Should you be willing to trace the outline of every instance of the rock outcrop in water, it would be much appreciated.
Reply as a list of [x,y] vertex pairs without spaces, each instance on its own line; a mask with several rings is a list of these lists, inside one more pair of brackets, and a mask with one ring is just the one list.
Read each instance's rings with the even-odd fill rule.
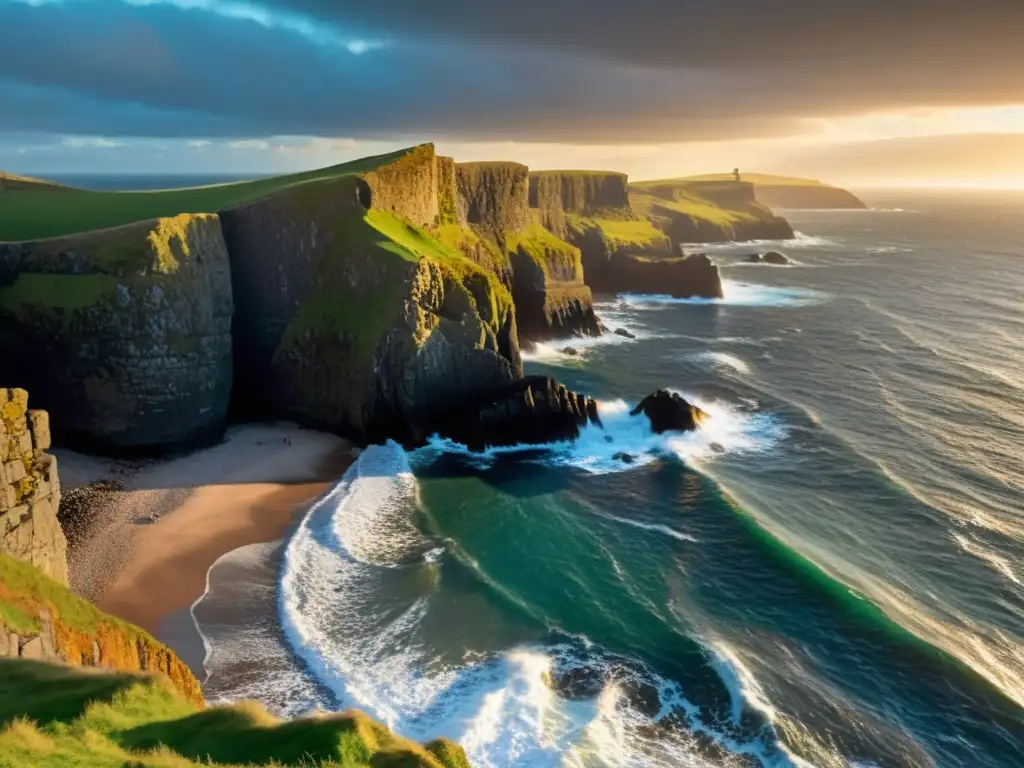
[[750,263],[761,263],[779,266],[787,265],[791,264],[790,258],[777,251],[769,251],[763,254],[759,253],[751,254],[745,260]]
[[490,447],[523,444],[538,444],[570,440],[578,437],[580,429],[590,424],[601,425],[596,402],[592,399],[573,392],[550,378],[536,376],[522,379],[502,388],[491,390],[451,411],[445,415],[439,428],[442,434],[464,444],[472,450],[484,450]]
[[669,431],[691,431],[697,428],[707,415],[704,411],[688,402],[678,394],[662,389],[645,397],[631,413],[633,417],[644,413],[650,420],[652,429],[657,435]]

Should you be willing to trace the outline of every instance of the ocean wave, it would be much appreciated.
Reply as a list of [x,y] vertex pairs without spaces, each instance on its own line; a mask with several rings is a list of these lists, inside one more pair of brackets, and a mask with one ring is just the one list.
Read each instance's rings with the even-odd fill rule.
[[723,367],[742,374],[750,374],[750,368],[747,363],[738,357],[727,353],[714,351],[709,351],[696,354],[696,359],[709,361],[718,367]]
[[[421,550],[420,567],[442,568],[443,550],[411,537],[399,518],[412,516],[416,501],[415,480],[411,485],[408,458],[398,445],[370,446],[331,492],[310,511],[286,547],[279,585],[279,611],[283,631],[296,655],[335,696],[334,707],[360,706],[406,737],[421,741],[445,735],[464,746],[473,764],[486,768],[521,764],[540,768],[591,763],[622,766],[703,765],[707,745],[694,738],[695,731],[743,754],[767,754],[773,747],[756,743],[763,734],[753,734],[746,742],[702,724],[676,683],[658,676],[639,661],[605,655],[591,643],[541,644],[475,652],[452,663],[443,661],[421,635],[437,587],[415,590],[416,578],[395,589],[396,563],[407,563],[409,574],[416,571],[409,549]],[[551,674],[582,666],[603,681],[593,697],[572,700],[560,696],[547,684]],[[674,712],[677,726],[651,729]]]
[[790,288],[737,281],[727,279],[722,281],[724,298],[719,299],[697,298],[676,298],[668,295],[648,294],[621,294],[619,300],[633,309],[659,308],[666,305],[684,304],[759,307],[794,307],[820,303],[827,298],[824,294],[806,289]]
[[[785,436],[786,429],[773,414],[758,412],[748,404],[744,407],[687,393],[677,392],[707,413],[710,417],[692,432],[655,434],[651,429],[649,420],[643,413],[632,417],[630,404],[621,399],[597,402],[602,425],[590,424],[582,429],[578,438],[567,442],[502,446],[478,452],[446,438],[434,437],[417,454],[418,458],[428,460],[438,452],[459,454],[466,462],[481,469],[490,466],[498,457],[519,454],[529,454],[528,461],[573,468],[595,474],[629,471],[672,455],[689,462],[710,461],[724,455],[756,452],[768,449]],[[629,461],[622,461],[623,455],[629,456]]]
[[794,237],[786,239],[762,239],[746,241],[739,241],[704,243],[698,243],[687,246],[686,251],[703,250],[707,251],[730,250],[739,250],[756,251],[759,246],[773,246],[781,248],[832,248],[842,246],[838,241],[819,235],[812,235],[799,231],[794,231]]

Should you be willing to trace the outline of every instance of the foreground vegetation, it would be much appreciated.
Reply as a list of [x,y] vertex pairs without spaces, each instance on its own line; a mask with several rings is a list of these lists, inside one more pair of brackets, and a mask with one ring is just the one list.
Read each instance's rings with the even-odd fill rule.
[[172,217],[184,213],[213,213],[247,203],[288,188],[314,181],[368,172],[402,157],[409,149],[361,159],[347,163],[307,172],[256,180],[200,187],[156,191],[104,192],[65,188],[45,181],[9,176],[0,181],[0,241],[19,241],[53,237],[106,228],[162,217]]
[[462,749],[442,739],[422,747],[392,734],[383,726],[358,712],[280,721],[253,703],[200,709],[176,692],[164,680],[92,670],[82,670],[22,660],[0,660],[0,768],[184,768],[192,766],[305,766],[323,768],[469,768]]

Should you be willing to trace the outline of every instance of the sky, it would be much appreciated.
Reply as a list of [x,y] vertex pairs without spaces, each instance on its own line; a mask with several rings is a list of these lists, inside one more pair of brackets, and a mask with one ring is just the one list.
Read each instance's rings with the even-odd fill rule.
[[852,185],[921,184],[1024,186],[1024,0],[614,0],[41,0],[0,0],[0,170],[31,175],[90,173],[266,174],[318,167],[426,141],[459,160],[509,159],[540,168],[618,169],[637,179],[741,169],[804,175]]

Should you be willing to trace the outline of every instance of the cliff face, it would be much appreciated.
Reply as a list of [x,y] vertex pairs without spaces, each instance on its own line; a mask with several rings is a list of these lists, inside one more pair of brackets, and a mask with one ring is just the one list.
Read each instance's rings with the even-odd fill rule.
[[[385,211],[362,208],[361,180],[345,178],[311,183],[221,214],[231,258],[235,301],[236,368],[240,400],[252,410],[266,409],[359,438],[395,437],[415,442],[430,433],[432,412],[450,407],[482,388],[506,384],[521,374],[515,315],[509,294],[494,275],[475,265],[412,224]],[[422,174],[437,179],[433,156],[419,158]]]
[[189,669],[174,653],[140,629],[101,612],[91,604],[72,593],[66,586],[51,579],[31,565],[0,553],[0,647],[0,656],[65,663],[74,666],[96,667],[133,672],[149,672],[167,678],[189,701],[202,703],[199,684]]
[[465,209],[465,220],[471,225],[478,227],[499,238],[502,232],[521,229],[530,223],[528,199],[528,167],[519,164],[508,162],[456,163],[456,179],[460,207]]
[[528,342],[579,335],[600,335],[601,327],[594,311],[591,290],[584,282],[583,264],[579,249],[557,238],[536,222],[531,227],[515,232],[506,233],[504,244],[510,255],[513,279],[512,292],[516,308],[520,336],[524,342]]
[[804,184],[797,185],[755,184],[755,193],[758,201],[771,208],[796,210],[803,209],[866,209],[866,204],[850,192],[844,189],[821,184],[816,185]]
[[[458,249],[479,264],[491,267],[511,290],[515,304],[520,338],[525,343],[547,339],[600,333],[589,288],[584,284],[579,251],[543,225],[544,210],[528,205],[537,192],[526,167],[515,163],[469,163],[456,165],[458,210],[477,240],[463,234]],[[544,183],[554,191],[545,198],[548,212],[560,212],[563,179],[553,177]],[[489,247],[493,245],[502,256],[495,257]]]
[[529,205],[540,211],[542,224],[553,233],[564,239],[567,234],[565,216],[569,214],[587,215],[610,209],[629,210],[630,204],[626,174],[622,173],[590,171],[547,171],[530,173]]
[[705,254],[671,257],[655,257],[617,253],[610,258],[609,272],[615,292],[668,295],[677,298],[722,298],[724,294],[718,267]]
[[167,448],[215,439],[223,429],[231,385],[231,293],[227,252],[216,215],[184,215],[52,240],[0,245],[0,358],[12,364],[4,371],[10,382],[32,390],[36,403],[50,411],[56,434],[67,443],[102,450]]
[[28,394],[25,390],[0,388],[0,551],[36,566],[46,575],[63,584],[68,584],[67,543],[57,517],[61,496],[56,458],[46,452],[51,444],[48,414],[44,411],[28,409]]

